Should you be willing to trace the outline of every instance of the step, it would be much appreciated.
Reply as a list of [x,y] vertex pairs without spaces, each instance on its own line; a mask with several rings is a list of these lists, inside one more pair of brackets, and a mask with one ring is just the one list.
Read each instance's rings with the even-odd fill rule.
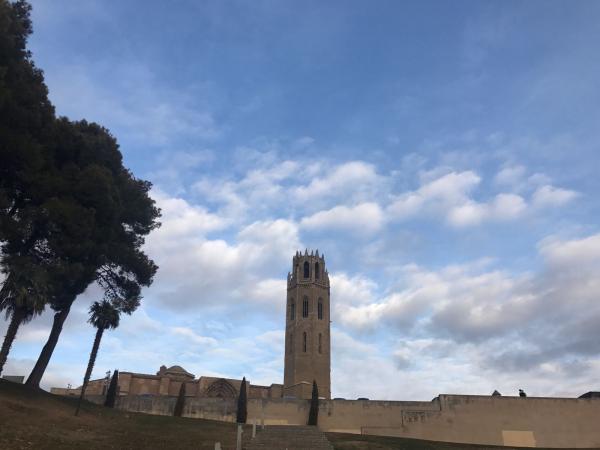
[[316,426],[297,426],[281,425],[279,426],[269,426],[264,429],[259,431],[256,437],[247,444],[245,448],[247,450],[333,450],[333,448],[323,433]]

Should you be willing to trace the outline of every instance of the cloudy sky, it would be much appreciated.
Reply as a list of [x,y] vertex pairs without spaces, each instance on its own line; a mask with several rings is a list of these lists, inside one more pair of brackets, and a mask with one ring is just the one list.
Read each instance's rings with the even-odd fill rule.
[[[297,248],[324,251],[332,285],[332,389],[334,397],[429,400],[440,393],[489,394],[495,389],[513,396],[520,387],[535,396],[575,396],[599,388],[600,360],[600,143],[600,2],[588,1],[389,2],[179,1],[34,0],[34,34],[29,42],[36,62],[44,70],[52,101],[61,115],[103,123],[118,139],[127,164],[137,176],[153,181],[152,194],[163,211],[162,228],[147,238],[146,250],[160,267],[154,285],[144,292],[143,306],[115,331],[106,332],[93,376],[114,368],[154,374],[161,364],[179,364],[197,375],[245,376],[258,385],[283,382],[285,279]],[[43,383],[45,387],[81,382],[95,330],[85,322],[87,307],[100,294],[92,288],[76,302]],[[48,335],[51,313],[21,329],[4,374],[27,374]]]

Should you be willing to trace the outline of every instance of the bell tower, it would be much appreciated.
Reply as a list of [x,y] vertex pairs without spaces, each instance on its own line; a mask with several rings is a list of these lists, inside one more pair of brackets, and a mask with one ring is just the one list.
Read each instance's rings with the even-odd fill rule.
[[313,380],[316,380],[320,396],[327,399],[331,398],[330,377],[331,356],[330,351],[330,290],[329,277],[325,265],[324,254],[320,256],[318,250],[313,254],[305,250],[304,254],[298,251],[293,258],[292,271],[288,273],[287,290],[284,383],[283,396],[307,399],[311,398]]

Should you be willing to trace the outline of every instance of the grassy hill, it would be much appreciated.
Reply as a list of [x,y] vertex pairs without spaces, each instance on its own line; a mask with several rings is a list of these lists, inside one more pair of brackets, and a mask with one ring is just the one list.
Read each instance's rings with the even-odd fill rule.
[[[213,450],[215,441],[221,442],[223,450],[235,449],[236,424],[207,420],[156,416],[113,410],[85,402],[78,418],[74,416],[76,400],[53,395],[41,390],[33,390],[21,385],[0,380],[0,449],[14,450],[29,449],[33,450],[56,449],[141,449],[147,450],[162,449],[202,449]],[[453,450],[462,449],[477,450],[507,448],[453,444],[408,439],[331,433],[326,433],[336,450]],[[245,441],[251,437],[251,427],[247,426],[244,435]]]
[[[114,410],[85,402],[78,417],[74,416],[76,399],[56,396],[40,390],[31,390],[24,386],[0,380],[0,449],[87,449],[214,449],[214,442],[219,441],[224,449],[235,448],[236,432],[236,424],[208,420],[155,416]],[[244,434],[247,439],[252,431],[248,426]]]

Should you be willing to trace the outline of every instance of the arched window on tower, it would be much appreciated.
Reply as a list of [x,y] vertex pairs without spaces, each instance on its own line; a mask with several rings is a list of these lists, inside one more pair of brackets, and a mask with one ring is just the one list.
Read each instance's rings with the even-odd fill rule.
[[321,354],[322,352],[322,335],[323,334],[319,333],[318,338],[318,353]]
[[304,297],[303,302],[303,309],[302,314],[304,318],[306,318],[308,317],[309,307],[309,301],[307,297]]
[[319,279],[320,275],[320,267],[318,262],[316,262],[315,265],[315,279]]
[[296,308],[295,301],[296,300],[292,299],[290,309],[290,320],[295,320],[295,310]]
[[319,298],[318,301],[318,319],[321,320],[323,319],[323,302],[322,298]]
[[308,262],[306,261],[304,264],[304,274],[303,274],[305,279],[310,277],[310,266]]
[[307,350],[307,333],[305,332],[303,332],[303,352],[306,352]]

